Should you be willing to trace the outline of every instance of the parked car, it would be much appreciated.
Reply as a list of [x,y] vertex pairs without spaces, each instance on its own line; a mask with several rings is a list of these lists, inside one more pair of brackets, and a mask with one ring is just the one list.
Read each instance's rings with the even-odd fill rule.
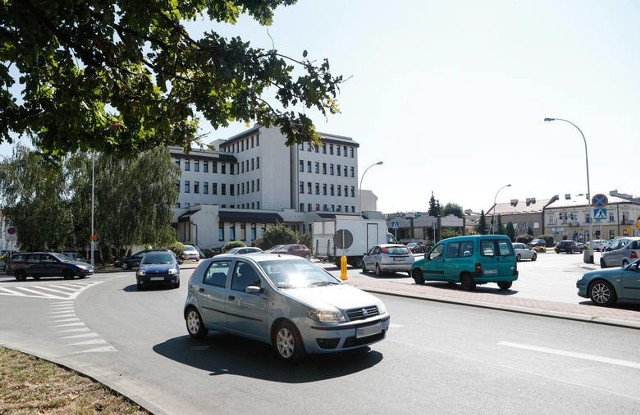
[[234,255],[243,254],[256,253],[260,253],[264,252],[263,250],[257,247],[235,247],[237,248],[233,248],[226,252],[226,254],[236,254]]
[[597,239],[590,241],[589,245],[594,251],[598,251],[598,252],[602,251],[605,246],[606,241],[601,239]]
[[399,244],[380,244],[372,247],[362,258],[362,272],[366,273],[373,270],[378,277],[386,273],[405,272],[411,277],[411,268],[415,260],[415,258],[411,251],[407,246]]
[[535,247],[539,246],[546,247],[546,241],[543,239],[542,239],[536,238],[538,239],[533,239],[529,244],[532,248]]
[[585,298],[590,298],[593,303],[602,306],[610,306],[619,301],[640,301],[640,260],[635,261],[623,267],[603,270],[596,270],[585,273],[581,279],[577,281],[578,295]]
[[266,253],[274,253],[278,250],[285,246],[285,245],[280,244],[282,245],[277,245],[273,246],[270,248],[264,251]]
[[94,274],[94,267],[90,264],[83,262],[76,261],[61,253],[49,252],[20,252],[13,255],[6,263],[6,274],[14,276],[16,280],[23,281],[30,277],[37,280],[43,277],[62,277],[65,279],[71,279],[75,277],[84,278]]
[[244,256],[223,254],[203,261],[190,277],[183,314],[189,335],[195,338],[204,338],[210,330],[226,332],[270,344],[279,358],[284,361],[295,362],[302,360],[306,353],[333,353],[366,347],[385,338],[390,322],[390,316],[383,302],[373,295],[342,282],[314,263],[292,255],[277,255],[258,253]]
[[496,283],[501,290],[509,289],[518,277],[517,262],[511,241],[506,235],[471,235],[447,238],[440,241],[421,259],[415,261],[412,267],[411,275],[416,284],[423,284],[427,281],[443,281],[451,283],[460,282],[462,288],[469,291],[474,290],[477,284]]
[[284,245],[271,253],[284,254],[289,254],[299,256],[307,259],[311,259],[311,250],[304,245],[300,244],[287,244],[289,245]]
[[172,251],[168,250],[150,250],[144,254],[140,262],[136,275],[137,289],[141,290],[153,285],[170,285],[177,289],[180,285],[180,268],[176,257]]
[[140,262],[145,254],[151,250],[143,250],[132,255],[118,259],[114,263],[114,267],[120,268],[124,270],[135,268],[139,266]]
[[184,248],[180,258],[183,260],[188,260],[199,261],[202,257],[200,252],[195,246],[191,245],[184,245]]
[[532,261],[536,261],[537,257],[537,252],[530,248],[526,244],[522,243],[512,243],[514,251],[515,252],[517,261],[519,262],[522,260],[527,259]]
[[622,237],[620,238],[616,238],[602,254],[600,260],[601,268],[622,266],[623,267],[640,258],[640,237]]
[[64,251],[63,254],[69,257],[74,260],[82,262],[88,262],[86,258],[83,255],[73,251]]
[[562,240],[557,242],[554,248],[555,253],[559,253],[564,252],[570,254],[578,252],[581,253],[584,251],[583,245],[573,240]]
[[409,249],[410,249],[412,253],[425,253],[427,249],[427,245],[422,242],[411,242],[406,245]]

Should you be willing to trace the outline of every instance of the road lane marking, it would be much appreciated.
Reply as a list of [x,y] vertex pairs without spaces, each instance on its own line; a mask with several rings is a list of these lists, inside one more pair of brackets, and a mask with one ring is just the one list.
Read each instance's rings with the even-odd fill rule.
[[497,344],[503,346],[516,348],[550,354],[561,356],[593,361],[637,369],[640,369],[640,363],[624,360],[589,354],[556,349],[516,343],[502,341]]

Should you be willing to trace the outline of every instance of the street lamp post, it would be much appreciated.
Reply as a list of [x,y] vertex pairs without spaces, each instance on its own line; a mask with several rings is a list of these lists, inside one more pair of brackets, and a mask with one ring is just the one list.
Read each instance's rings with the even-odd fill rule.
[[[577,129],[580,133],[582,137],[584,143],[585,153],[586,171],[587,185],[587,208],[588,208],[591,202],[589,171],[588,152],[586,139],[581,129],[576,125],[570,121],[565,119],[555,118],[550,118],[548,117],[544,119],[545,122],[558,121],[562,121],[570,124]],[[589,233],[589,240],[587,244],[587,249],[583,258],[585,263],[593,263],[593,248],[590,242],[592,238],[593,232],[593,219],[589,217],[588,225]],[[587,215],[591,215],[590,214],[588,209],[587,210]]]
[[359,189],[358,207],[358,211],[361,213],[362,206],[361,205],[362,187],[362,183],[365,175],[368,170],[373,167],[377,165],[382,165],[384,161],[379,161],[367,167],[363,173],[360,180]]
[[501,190],[502,190],[507,187],[511,187],[511,184],[507,184],[498,189],[494,198],[493,211],[492,222],[491,231],[492,235],[495,231],[495,221],[496,211],[497,201],[497,197]]

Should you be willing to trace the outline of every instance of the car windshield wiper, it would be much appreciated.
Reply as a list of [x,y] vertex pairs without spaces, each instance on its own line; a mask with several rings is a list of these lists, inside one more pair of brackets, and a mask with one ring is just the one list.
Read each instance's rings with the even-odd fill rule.
[[314,286],[319,286],[334,285],[339,284],[338,282],[326,281],[318,281],[311,284]]

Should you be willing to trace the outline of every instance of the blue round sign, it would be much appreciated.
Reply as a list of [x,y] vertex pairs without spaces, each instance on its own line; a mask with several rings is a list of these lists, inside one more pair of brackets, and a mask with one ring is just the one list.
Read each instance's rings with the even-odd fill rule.
[[597,194],[593,196],[592,201],[592,205],[595,207],[601,208],[606,207],[608,203],[608,199],[606,195],[602,194]]

